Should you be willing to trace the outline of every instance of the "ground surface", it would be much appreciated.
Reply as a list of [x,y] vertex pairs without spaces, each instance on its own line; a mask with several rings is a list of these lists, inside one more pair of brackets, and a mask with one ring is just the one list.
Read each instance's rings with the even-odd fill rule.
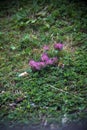
[[[21,0],[19,1],[9,0],[8,2],[6,1],[0,2],[0,118],[1,122],[5,121],[18,122],[28,123],[29,121],[37,124],[40,122],[45,125],[46,124],[54,121],[59,123],[66,114],[70,122],[73,119],[78,119],[86,114],[82,113],[87,111],[87,10],[86,5],[82,2],[71,2],[67,0],[62,1],[60,0],[52,2],[44,2],[46,1],[40,2],[39,0],[30,2]],[[28,64],[29,60],[33,58],[35,60],[39,60],[42,50],[43,45],[47,45],[52,46],[56,42],[63,42],[64,46],[62,53],[58,56],[60,57],[58,65],[49,67],[42,70],[38,72],[32,72]],[[23,77],[19,77],[20,73],[27,71],[29,74]],[[52,51],[48,55],[53,56],[54,55]],[[61,67],[64,63],[64,68]]]

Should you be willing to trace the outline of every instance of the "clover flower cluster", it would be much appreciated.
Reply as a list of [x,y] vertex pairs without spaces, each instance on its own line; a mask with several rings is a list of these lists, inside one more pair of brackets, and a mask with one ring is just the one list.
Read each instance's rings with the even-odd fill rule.
[[[32,60],[29,61],[29,66],[30,66],[32,70],[42,70],[40,69],[47,67],[45,66],[54,65],[57,63],[58,59],[57,57],[50,58],[46,52],[44,52],[41,56],[41,60],[39,62]],[[54,45],[54,49],[59,50],[59,51],[63,49],[63,44],[61,43],[55,43]],[[43,48],[44,51],[48,51],[49,49],[49,48],[46,44]]]
[[60,51],[61,50],[63,49],[63,44],[59,43],[55,43],[54,46],[55,49]]

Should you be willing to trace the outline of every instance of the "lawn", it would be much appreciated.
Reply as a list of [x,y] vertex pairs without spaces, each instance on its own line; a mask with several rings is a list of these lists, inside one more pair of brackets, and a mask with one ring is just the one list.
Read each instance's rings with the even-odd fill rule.
[[[34,0],[30,1],[26,0],[11,0],[7,1],[0,1],[0,118],[1,122],[5,121],[16,122],[22,122],[26,123],[30,121],[30,122],[35,123],[56,121],[59,122],[65,114],[69,119],[69,121],[81,118],[84,116],[87,116],[86,111],[87,113],[87,10],[86,5],[83,1],[79,1],[57,0],[51,1],[53,0],[43,0],[43,2],[40,0]],[[39,70],[33,71],[28,62],[32,59],[36,61],[40,61],[41,54],[43,53],[43,46],[46,45],[50,47],[49,54],[50,57],[54,57],[55,53],[52,49],[55,42],[56,43],[63,43],[63,50],[57,52],[58,59],[58,63],[55,65],[48,66]],[[28,73],[23,76],[19,75],[24,72]]]

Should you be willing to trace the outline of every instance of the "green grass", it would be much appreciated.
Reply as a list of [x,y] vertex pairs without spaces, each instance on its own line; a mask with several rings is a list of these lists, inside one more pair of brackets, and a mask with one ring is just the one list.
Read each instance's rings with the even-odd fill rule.
[[[78,2],[68,2],[68,0],[51,2],[51,0],[48,2],[44,1],[42,2],[38,0],[33,2],[21,1],[14,2],[14,0],[9,3],[3,2],[0,3],[1,7],[0,8],[1,13],[0,14],[0,92],[1,90],[0,99],[1,108],[0,113],[0,120],[3,121],[7,120],[15,122],[16,121],[24,122],[31,121],[36,121],[37,123],[41,121],[44,115],[46,115],[48,121],[54,117],[58,119],[64,114],[68,114],[75,113],[74,117],[78,118],[82,117],[82,112],[87,109],[87,49],[87,29],[86,31],[87,25],[87,10],[86,5],[82,2],[76,3]],[[55,67],[54,66],[44,69],[39,72],[31,72],[28,63],[31,58],[38,60],[42,52],[42,48],[44,44],[52,46],[56,42],[63,42],[64,46],[63,53],[60,58],[59,65]],[[18,75],[26,70],[29,74],[24,77],[18,77]],[[9,105],[21,99],[23,99],[22,101],[16,104],[16,106],[11,106]],[[65,64],[64,69],[60,68],[61,64]]]

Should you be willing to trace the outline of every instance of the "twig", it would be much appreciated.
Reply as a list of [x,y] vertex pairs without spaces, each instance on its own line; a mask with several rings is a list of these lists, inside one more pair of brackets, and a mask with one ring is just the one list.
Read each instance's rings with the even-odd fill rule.
[[69,93],[61,89],[55,87],[51,85],[48,85],[52,88],[58,90],[65,93],[65,92],[67,93]]
[[[64,93],[66,93],[72,96],[73,97],[77,98],[78,96],[79,95],[74,95],[74,94],[67,91],[65,91],[61,89],[55,87],[51,85],[47,85],[54,89]],[[81,100],[81,97],[80,98]]]

